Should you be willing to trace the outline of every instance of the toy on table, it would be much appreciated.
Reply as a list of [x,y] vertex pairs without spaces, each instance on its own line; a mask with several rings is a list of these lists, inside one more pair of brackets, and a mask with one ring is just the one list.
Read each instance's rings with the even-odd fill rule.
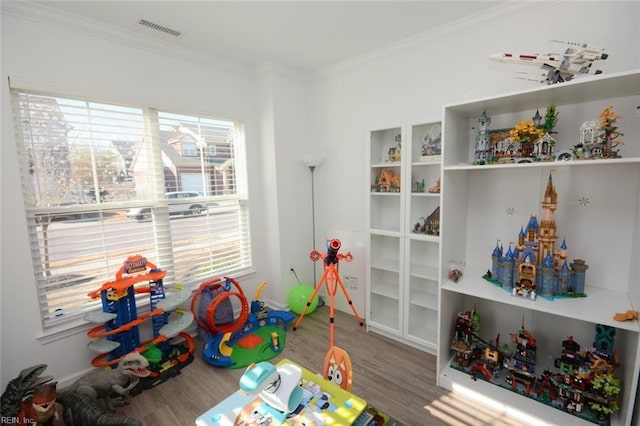
[[259,415],[270,416],[281,424],[285,421],[289,413],[296,409],[302,399],[302,388],[298,386],[302,377],[302,371],[296,366],[289,364],[276,367],[268,362],[262,362],[250,365],[240,379],[239,385],[241,390],[250,396],[259,396],[264,402],[256,408]]
[[[257,387],[242,381],[239,389],[198,417],[195,422],[197,426],[260,425],[276,426],[281,424],[294,425],[341,425],[364,424],[358,422],[367,406],[366,401],[344,390],[334,383],[326,380],[315,373],[287,359],[283,359],[275,365],[276,374],[289,371],[298,380],[291,393],[285,392],[282,398],[283,404],[279,407],[289,409],[294,399],[301,395],[298,405],[283,419],[283,415],[276,413],[277,418],[263,406],[268,401],[263,398],[264,391],[256,393]],[[273,383],[273,379],[268,379],[272,372],[273,367],[251,371],[264,363],[260,363],[244,372],[257,376],[265,376],[264,384]],[[297,370],[301,370],[301,379],[297,375]],[[295,383],[290,379],[289,389]],[[249,394],[242,389],[246,386]],[[285,377],[281,382],[290,378]],[[278,409],[279,413],[285,411]],[[287,400],[287,394],[291,395]]]
[[[262,282],[258,288],[250,307],[239,282],[229,277],[217,278],[203,282],[192,298],[191,310],[198,325],[200,335],[204,341],[202,356],[206,362],[216,367],[243,368],[253,363],[269,360],[282,352],[285,344],[287,324],[296,317],[291,313],[286,311],[266,309],[264,302],[260,300],[260,295],[267,282]],[[232,296],[240,305],[240,314],[234,318]]]
[[340,277],[339,270],[339,261],[343,259],[347,262],[351,262],[354,258],[349,251],[346,255],[339,253],[341,246],[340,240],[336,239],[327,240],[327,253],[323,254],[316,250],[311,251],[309,256],[312,261],[323,260],[324,273],[319,280],[313,293],[309,299],[306,306],[298,318],[293,328],[294,332],[302,321],[306,312],[311,305],[313,300],[316,296],[321,288],[322,284],[326,284],[327,291],[330,301],[330,338],[329,347],[334,346],[334,302],[338,286],[339,286],[360,325],[363,326],[364,324],[349,296],[349,295]]
[[[115,280],[104,283],[99,289],[88,294],[92,299],[101,298],[103,312],[93,312],[83,317],[87,321],[100,324],[87,332],[88,336],[93,339],[87,347],[100,354],[91,361],[94,367],[114,367],[128,354],[135,351],[149,357],[151,373],[139,383],[144,390],[179,374],[180,369],[192,362],[194,349],[193,340],[189,334],[184,331],[193,323],[193,314],[179,306],[191,296],[191,290],[180,285],[174,285],[171,292],[167,293],[163,283],[166,273],[142,256],[136,255],[127,258],[116,274]],[[148,293],[150,300],[150,313],[138,315],[136,304],[136,294]],[[141,342],[139,325],[151,319],[153,338]]]

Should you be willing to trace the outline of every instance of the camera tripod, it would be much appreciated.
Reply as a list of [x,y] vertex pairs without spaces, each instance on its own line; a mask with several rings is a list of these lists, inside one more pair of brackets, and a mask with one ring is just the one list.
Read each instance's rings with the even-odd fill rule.
[[317,249],[310,252],[309,257],[313,262],[323,259],[324,271],[307,303],[296,322],[293,328],[294,332],[302,321],[304,315],[321,288],[322,284],[326,284],[328,294],[330,302],[330,347],[334,347],[334,300],[339,285],[360,326],[364,324],[351,300],[349,295],[340,277],[338,269],[339,260],[343,259],[348,263],[352,261],[353,257],[349,251],[346,255],[337,253],[341,246],[340,240],[336,239],[328,240],[327,247],[327,254],[321,254]]

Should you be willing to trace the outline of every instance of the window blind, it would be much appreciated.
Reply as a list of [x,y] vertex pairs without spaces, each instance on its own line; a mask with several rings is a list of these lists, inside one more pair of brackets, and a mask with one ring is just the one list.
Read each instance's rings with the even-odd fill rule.
[[[14,120],[33,263],[44,330],[77,324],[88,311],[99,309],[100,301],[92,300],[86,295],[114,277],[127,256],[141,254],[167,272],[165,284],[170,285],[178,282],[195,286],[202,280],[252,267],[245,178],[237,174],[245,172],[242,127],[233,121],[162,112],[149,108],[110,104],[14,89],[12,93]],[[195,147],[196,154],[184,155],[183,144]]]

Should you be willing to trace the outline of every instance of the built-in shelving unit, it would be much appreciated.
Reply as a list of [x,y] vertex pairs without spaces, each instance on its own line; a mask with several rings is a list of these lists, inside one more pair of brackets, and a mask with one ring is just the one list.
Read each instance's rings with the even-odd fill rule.
[[[432,353],[436,352],[438,313],[438,287],[440,262],[439,231],[428,234],[418,232],[425,221],[440,205],[440,193],[429,192],[429,187],[435,187],[441,176],[440,157],[435,155],[422,157],[422,149],[426,138],[440,136],[440,122],[433,122],[400,126],[370,132],[370,142],[368,176],[369,184],[369,249],[367,305],[367,326],[370,331],[379,333]],[[377,183],[383,170],[389,170],[400,179],[400,184],[381,192]],[[400,149],[400,157],[393,156],[394,149]]]
[[[612,425],[630,425],[632,421],[640,368],[640,326],[637,321],[618,322],[613,320],[614,313],[640,308],[640,118],[640,71],[603,75],[444,107],[443,117],[442,226],[439,305],[438,384],[453,391],[462,392],[515,414],[520,413],[535,424],[587,425],[592,423],[481,380],[475,381],[451,366],[454,325],[458,313],[474,309],[480,314],[480,334],[489,340],[501,333],[504,341],[523,324],[538,339],[537,372],[546,368],[557,372],[552,359],[560,357],[562,341],[571,336],[584,348],[593,345],[595,325],[600,324],[616,327],[615,346],[620,365],[614,374],[623,380],[619,411],[611,418]],[[550,174],[556,189],[558,202],[554,215],[558,236],[566,241],[569,260],[584,259],[588,265],[585,298],[547,300],[539,297],[535,300],[517,297],[481,278],[491,267],[491,254],[499,239],[506,246],[517,239],[521,227],[526,225],[532,214],[540,216],[542,199]],[[623,117],[617,123],[626,145],[620,147],[621,158],[538,162],[519,164],[473,165],[475,140],[478,130],[478,119],[484,110],[491,119],[491,129],[512,128],[518,121],[532,118],[538,109],[542,115],[550,103],[556,104],[559,115],[556,152],[569,150],[579,142],[579,128],[584,121],[597,119],[602,110],[610,106]],[[464,260],[464,276],[457,283],[448,279],[449,261]]]

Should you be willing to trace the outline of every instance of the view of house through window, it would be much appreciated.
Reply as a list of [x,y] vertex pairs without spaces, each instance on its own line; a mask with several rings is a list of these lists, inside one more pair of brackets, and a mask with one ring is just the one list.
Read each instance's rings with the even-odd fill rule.
[[148,108],[116,105],[12,89],[15,125],[33,262],[44,329],[74,325],[87,311],[100,307],[100,300],[92,300],[86,295],[111,280],[128,256],[141,255],[167,272],[164,285],[178,283],[194,286],[207,279],[251,268],[251,261],[243,129],[241,124],[233,121],[163,112]]

